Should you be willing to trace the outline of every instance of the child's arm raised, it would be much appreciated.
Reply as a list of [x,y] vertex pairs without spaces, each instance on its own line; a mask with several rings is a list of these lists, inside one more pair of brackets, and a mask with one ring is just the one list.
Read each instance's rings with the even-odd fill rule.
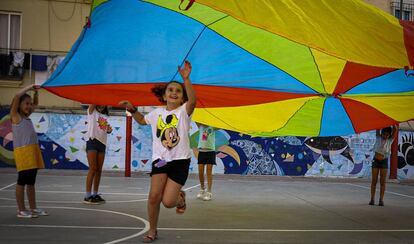
[[90,104],[88,108],[88,113],[89,115],[92,114],[96,107],[96,105],[92,104]]
[[33,109],[37,108],[37,107],[39,104],[39,100],[38,87],[34,87],[33,89],[34,89],[33,101],[33,105],[34,105]]
[[192,84],[189,77],[192,69],[191,63],[189,61],[185,61],[184,66],[183,68],[178,67],[179,72],[184,82],[184,84],[186,91],[188,99],[186,106],[186,108],[188,115],[192,114],[196,105],[196,97],[195,92],[192,86]]
[[[20,104],[19,105],[20,97],[22,96],[29,91],[33,89],[36,91],[38,88],[39,87],[35,85],[31,85],[22,89],[17,93],[15,95],[12,101],[10,112],[12,123],[16,124],[20,123],[21,119],[21,117],[18,111]],[[37,105],[38,100],[35,94],[35,98],[34,105]]]
[[34,112],[34,110],[38,107],[39,101],[39,96],[38,91],[40,88],[39,86],[35,85],[34,85],[32,89],[34,91],[33,98],[33,104],[30,114]]
[[126,107],[127,111],[131,113],[133,118],[141,125],[147,125],[146,121],[145,120],[143,115],[139,112],[137,110],[129,101],[125,100],[124,100],[120,102],[119,101],[119,105]]

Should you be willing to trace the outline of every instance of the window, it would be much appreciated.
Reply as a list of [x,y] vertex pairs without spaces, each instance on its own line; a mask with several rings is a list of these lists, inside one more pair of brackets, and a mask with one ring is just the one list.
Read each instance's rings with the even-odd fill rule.
[[23,67],[24,53],[15,53],[16,49],[21,49],[21,14],[16,12],[10,12],[0,11],[0,77],[1,83],[12,84],[8,81],[12,80],[19,81],[23,80],[24,69]]
[[401,4],[400,0],[393,0],[391,3],[391,8],[393,12],[395,17],[399,19],[402,17],[403,20],[413,21],[414,3],[414,1],[404,0],[403,1],[402,12],[401,9]]
[[[411,20],[411,12],[409,11],[404,10],[403,13],[403,20]],[[396,9],[395,12],[395,17],[399,19],[400,19],[400,15],[401,13],[399,9]]]
[[0,48],[3,49],[20,49],[21,45],[21,15],[20,13],[10,12],[1,12],[0,10],[0,33],[2,33],[0,36]]
[[409,11],[403,11],[403,19],[406,20],[411,20],[410,15],[411,17],[411,12]]

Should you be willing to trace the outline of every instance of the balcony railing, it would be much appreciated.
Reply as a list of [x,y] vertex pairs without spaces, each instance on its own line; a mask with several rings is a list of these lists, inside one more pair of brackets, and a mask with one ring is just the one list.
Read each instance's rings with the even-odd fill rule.
[[42,50],[24,49],[20,49],[0,48],[0,85],[15,83],[21,83],[27,71],[29,74],[29,79],[32,80],[32,75],[34,71],[50,71],[50,67],[47,66],[47,61],[53,58],[58,57],[64,56],[68,53],[65,51],[52,51]]

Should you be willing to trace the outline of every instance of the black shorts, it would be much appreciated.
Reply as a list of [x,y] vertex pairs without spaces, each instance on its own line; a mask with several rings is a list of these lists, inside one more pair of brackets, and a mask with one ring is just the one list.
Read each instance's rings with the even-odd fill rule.
[[86,143],[86,151],[94,151],[101,152],[105,153],[106,147],[103,143],[96,139],[89,139]]
[[215,151],[200,151],[198,155],[198,164],[211,164],[216,165],[216,155]]
[[150,174],[151,176],[155,174],[167,174],[168,178],[181,185],[185,185],[189,172],[189,168],[191,161],[191,159],[182,159],[180,160],[176,160],[169,162],[166,164],[160,167],[156,167],[155,164],[156,164],[161,160],[155,160],[152,164],[152,170]]
[[375,159],[374,159],[372,163],[372,168],[388,169],[388,159],[381,160]]
[[36,180],[37,173],[38,169],[31,169],[27,170],[19,171],[18,174],[17,184],[21,186],[29,185],[32,186],[35,184]]

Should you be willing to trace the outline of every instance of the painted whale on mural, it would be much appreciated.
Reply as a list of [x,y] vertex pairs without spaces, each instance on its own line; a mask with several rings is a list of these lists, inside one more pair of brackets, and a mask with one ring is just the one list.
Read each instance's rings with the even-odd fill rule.
[[407,165],[412,166],[414,166],[414,138],[413,134],[409,134],[407,133],[406,135],[402,136],[402,142],[399,146],[398,151],[398,168],[401,169],[407,166]]
[[349,146],[347,142],[344,138],[340,137],[313,137],[305,139],[304,144],[315,153],[322,156],[328,163],[332,164],[331,156],[340,154],[341,155],[348,159],[353,163],[355,162],[350,154],[350,150]]
[[231,145],[237,147],[241,148],[246,156],[248,161],[248,168],[246,172],[247,175],[284,175],[284,173],[275,160],[272,159],[270,155],[263,150],[262,146],[252,141],[248,140],[236,140],[231,142]]

